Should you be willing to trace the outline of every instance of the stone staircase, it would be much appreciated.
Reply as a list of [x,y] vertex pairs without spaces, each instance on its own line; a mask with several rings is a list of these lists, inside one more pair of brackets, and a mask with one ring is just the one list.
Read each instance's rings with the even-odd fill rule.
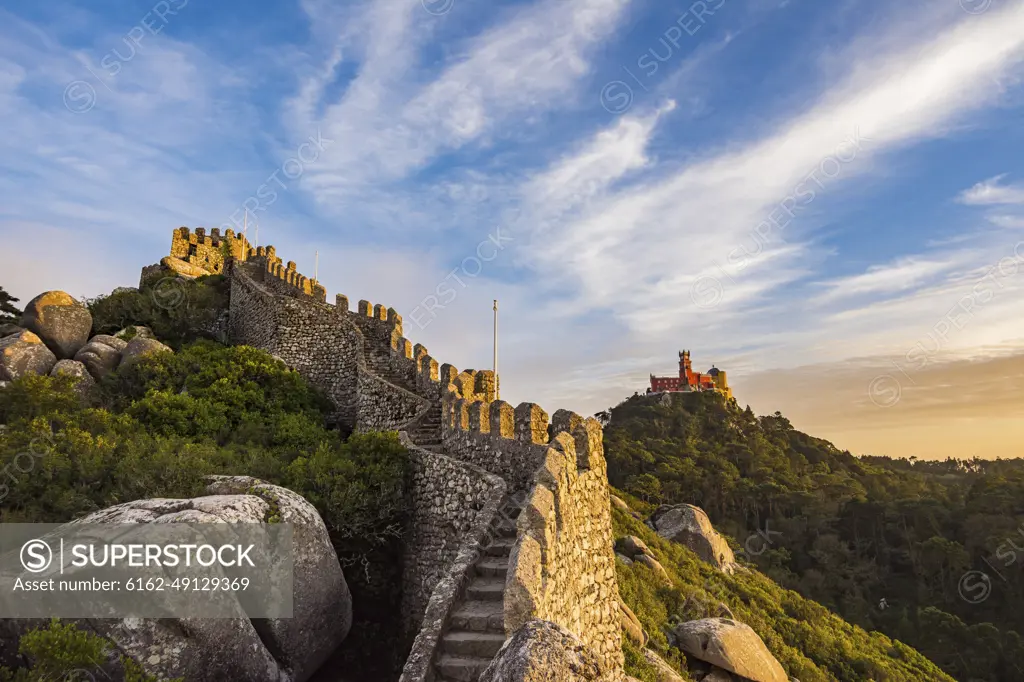
[[409,436],[415,444],[424,449],[438,453],[443,453],[441,434],[441,406],[439,402],[431,406],[430,410],[421,420],[418,425],[408,432]]
[[[521,501],[509,496],[505,501],[491,525],[486,545],[472,569],[473,575],[447,621],[434,661],[435,682],[476,682],[506,641],[504,629],[504,595],[510,554],[516,539],[516,521],[521,510]],[[416,445],[432,452],[443,453],[441,434],[441,404],[437,401],[408,435]],[[405,377],[391,368],[388,356],[372,351],[367,354],[368,365],[376,375],[395,385],[415,393],[417,388]]]
[[490,541],[473,568],[474,574],[461,599],[456,603],[438,647],[435,669],[437,682],[476,682],[505,642],[503,602],[510,553],[516,539],[515,518],[519,513],[516,508],[499,513],[491,528]]
[[[416,445],[424,449],[438,453],[442,453],[441,429],[441,403],[436,403],[415,428],[407,433]],[[373,373],[392,384],[405,389],[413,393],[417,393],[416,387],[404,376],[390,367],[389,356],[379,352],[371,351],[366,355],[369,367]]]

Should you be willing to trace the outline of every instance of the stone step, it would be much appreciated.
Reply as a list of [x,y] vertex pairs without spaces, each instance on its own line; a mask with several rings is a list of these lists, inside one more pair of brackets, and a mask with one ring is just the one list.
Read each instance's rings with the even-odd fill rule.
[[498,557],[509,557],[512,549],[515,543],[515,537],[499,536],[493,538],[484,550],[487,555]]
[[493,557],[480,560],[475,566],[477,574],[484,577],[506,577],[508,569],[508,558]]
[[500,609],[503,602],[504,591],[506,584],[505,579],[499,578],[488,579],[477,577],[470,582],[466,589],[466,599],[476,601],[498,602]]
[[492,659],[471,657],[441,656],[435,666],[436,670],[445,679],[454,682],[476,682],[490,663]]
[[444,654],[492,659],[498,652],[505,641],[505,635],[490,632],[453,631],[443,635],[441,642],[441,649]]
[[[481,632],[504,633],[504,620],[503,601],[499,600],[465,601],[459,605],[449,618],[449,626],[455,630]],[[470,592],[467,588],[467,597]]]

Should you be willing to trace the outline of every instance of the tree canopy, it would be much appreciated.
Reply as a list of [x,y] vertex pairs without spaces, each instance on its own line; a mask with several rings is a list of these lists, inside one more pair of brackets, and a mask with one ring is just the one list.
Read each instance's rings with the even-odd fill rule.
[[604,436],[611,483],[652,506],[664,503],[689,503],[703,507],[718,530],[731,537],[738,554],[781,585],[819,603],[866,630],[876,630],[917,648],[954,678],[1003,682],[1024,681],[1024,646],[1018,633],[1024,630],[1024,585],[1020,579],[1024,556],[1024,460],[961,460],[929,461],[857,456],[797,430],[782,414],[758,417],[715,392],[632,397],[611,410]]
[[7,323],[16,322],[21,319],[22,311],[13,305],[20,300],[14,297],[6,291],[0,285],[0,323]]

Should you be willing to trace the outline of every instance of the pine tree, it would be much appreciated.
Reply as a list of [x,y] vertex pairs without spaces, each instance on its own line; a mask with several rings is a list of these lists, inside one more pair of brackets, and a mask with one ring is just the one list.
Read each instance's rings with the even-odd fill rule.
[[17,323],[21,317],[21,311],[12,304],[20,300],[12,296],[8,293],[0,285],[0,323]]

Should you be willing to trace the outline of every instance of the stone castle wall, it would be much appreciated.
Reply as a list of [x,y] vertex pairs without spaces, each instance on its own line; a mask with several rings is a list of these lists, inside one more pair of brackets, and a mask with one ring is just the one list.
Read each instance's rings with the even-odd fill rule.
[[449,615],[469,579],[478,554],[476,548],[485,544],[489,526],[506,494],[505,481],[481,469],[440,454],[417,448],[403,433],[403,441],[414,454],[411,489],[413,512],[406,541],[407,556],[403,579],[403,613],[407,631],[415,637],[410,658],[409,679],[421,679],[414,671],[427,671]]
[[231,273],[230,336],[233,342],[257,347],[276,356],[326,393],[336,407],[335,418],[339,424],[354,430],[395,429],[428,409],[429,405],[424,399],[383,380],[368,369],[363,354],[364,340],[358,327],[350,321],[348,311],[317,301],[284,296],[256,281],[250,274],[253,268],[248,264],[235,263]]
[[[549,439],[548,414],[534,403],[523,403],[516,407],[502,400],[488,402],[477,399],[474,393],[468,398],[461,397],[465,393],[456,387],[455,391],[448,393],[442,401],[442,434],[445,450],[455,457],[473,464],[501,477],[508,484],[510,491],[522,491],[530,488],[535,470],[541,465]],[[467,387],[474,386],[466,382]]]
[[208,236],[204,227],[199,227],[193,232],[187,227],[181,227],[173,231],[170,256],[202,268],[213,274],[219,274],[224,271],[226,264],[225,256],[243,261],[251,250],[240,235],[236,236],[234,230],[228,229],[222,238],[219,228],[213,228]]
[[503,401],[486,402],[471,395],[467,399],[453,383],[441,406],[445,450],[452,456],[474,464],[504,479],[511,491],[529,491],[525,507],[518,520],[518,538],[511,556],[505,596],[505,627],[509,636],[532,618],[552,621],[577,635],[601,661],[612,679],[617,678],[624,665],[621,649],[621,635],[606,462],[603,450],[603,435],[599,422],[565,410],[557,410],[549,423],[548,413],[533,403],[523,403],[515,408]]
[[443,455],[419,449],[403,435],[412,453],[413,469],[410,490],[414,503],[405,560],[403,618],[417,634],[403,680],[429,680],[432,658],[444,624],[479,553],[480,538],[495,515],[500,497],[514,493],[527,499],[510,562],[505,598],[505,630],[510,634],[532,617],[552,621],[575,633],[600,658],[614,680],[621,678],[623,666],[607,477],[599,423],[560,409],[552,418],[536,404],[523,403],[516,407],[495,398],[494,372],[457,369],[432,358],[425,347],[402,337],[402,318],[393,309],[360,300],[357,311],[350,311],[347,297],[337,296],[335,306],[324,303],[318,292],[308,293],[299,279],[279,276],[266,251],[231,266],[231,341],[261,348],[280,358],[326,392],[336,406],[338,423],[350,428],[411,431],[432,410],[440,410]]
[[554,427],[557,433],[546,450],[543,463],[535,475],[535,482],[518,523],[518,537],[510,558],[508,582],[505,595],[505,627],[509,636],[532,619],[554,622],[577,635],[599,660],[610,679],[621,679],[624,666],[620,617],[606,463],[603,452],[601,426],[595,419],[584,420],[578,415],[560,410],[556,415]]

